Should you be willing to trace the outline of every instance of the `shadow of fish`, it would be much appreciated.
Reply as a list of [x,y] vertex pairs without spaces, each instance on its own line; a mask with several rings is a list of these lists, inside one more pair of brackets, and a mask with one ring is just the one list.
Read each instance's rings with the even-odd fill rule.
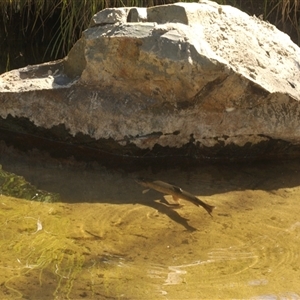
[[152,189],[167,195],[172,195],[173,199],[178,203],[179,199],[183,199],[191,202],[197,206],[201,206],[211,215],[212,212],[215,207],[207,204],[192,194],[184,190],[177,186],[172,185],[168,183],[161,181],[156,181],[148,180],[143,178],[139,178],[135,180],[139,184],[147,188],[148,189]]

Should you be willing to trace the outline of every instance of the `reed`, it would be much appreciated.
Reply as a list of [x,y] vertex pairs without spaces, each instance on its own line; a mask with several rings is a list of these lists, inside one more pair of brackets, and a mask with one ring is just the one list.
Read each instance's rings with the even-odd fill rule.
[[280,28],[289,35],[294,31],[297,38],[297,43],[299,46],[300,40],[300,33],[299,18],[300,4],[300,0],[265,0],[266,3],[265,6],[266,7],[265,12],[266,19],[270,19],[271,22]]
[[[108,7],[135,6],[151,6],[178,2],[179,0],[112,0],[12,0],[0,0],[0,12],[4,29],[4,33],[8,33],[8,25],[15,20],[14,15],[19,14],[21,19],[23,36],[30,34],[33,36],[42,34],[42,38],[48,29],[44,27],[52,23],[51,36],[46,53],[50,53],[51,58],[55,58],[66,55],[72,46],[78,39],[84,29],[88,27],[92,15],[101,10]],[[249,13],[254,13],[249,8],[254,8],[259,7],[260,11],[258,15],[263,14],[265,20],[268,20],[280,28],[288,33],[296,35],[298,42],[300,41],[300,31],[297,13],[300,8],[300,0],[216,0],[217,3],[231,5],[239,8]],[[183,2],[195,2],[198,0],[188,0]]]
[[[159,0],[152,0],[148,1],[138,0],[50,0],[0,0],[0,14],[2,15],[4,27],[7,33],[6,26],[13,18],[12,17],[15,12],[20,13],[23,25],[23,31],[28,33],[28,29],[33,35],[40,31],[44,30],[43,25],[39,25],[40,21],[45,25],[51,17],[53,20],[53,15],[59,15],[52,27],[57,29],[52,33],[52,37],[50,42],[51,48],[47,48],[47,51],[50,51],[50,55],[56,57],[60,53],[65,55],[77,40],[83,30],[88,27],[91,17],[97,12],[105,8],[111,7],[138,6],[150,6],[175,2],[177,1]],[[185,2],[193,2],[191,0]]]

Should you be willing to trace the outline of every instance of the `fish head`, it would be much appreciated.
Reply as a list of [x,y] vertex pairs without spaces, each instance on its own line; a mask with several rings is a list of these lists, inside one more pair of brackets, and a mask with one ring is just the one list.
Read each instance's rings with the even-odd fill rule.
[[148,182],[150,181],[142,177],[139,177],[135,179],[136,182],[141,185],[147,187],[147,182]]
[[138,183],[143,183],[145,180],[143,177],[139,177],[134,180]]

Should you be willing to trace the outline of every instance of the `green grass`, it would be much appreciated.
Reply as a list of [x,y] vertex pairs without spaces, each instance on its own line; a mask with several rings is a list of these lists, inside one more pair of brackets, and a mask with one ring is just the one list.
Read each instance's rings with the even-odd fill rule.
[[[0,13],[3,19],[4,28],[6,27],[12,18],[13,14],[20,13],[22,19],[23,31],[28,33],[28,29],[34,35],[44,30],[43,25],[51,18],[55,15],[59,15],[54,24],[55,32],[53,32],[51,41],[50,42],[51,48],[46,49],[51,52],[50,55],[55,57],[60,53],[66,55],[72,46],[78,39],[82,31],[88,27],[91,17],[97,12],[105,8],[110,7],[135,6],[148,6],[175,2],[177,1],[158,1],[152,0],[148,1],[134,0],[50,0],[0,0]],[[193,1],[185,1],[189,2]]]
[[[23,36],[32,37],[39,36],[40,39],[49,38],[48,46],[45,53],[53,59],[66,55],[70,49],[80,36],[82,31],[88,27],[91,17],[97,12],[108,7],[133,6],[148,6],[178,2],[170,0],[150,0],[148,1],[140,0],[41,0],[0,0],[0,16],[4,29],[4,35],[9,33],[9,29],[12,25],[11,22],[15,22],[16,15],[20,17]],[[241,9],[251,14],[263,15],[264,19],[269,21],[277,26],[282,30],[291,35],[295,42],[300,41],[300,31],[297,12],[300,10],[300,0],[216,0],[217,3],[231,5]],[[50,39],[47,35],[49,30],[49,24],[54,25],[50,30]],[[5,54],[8,60],[8,67],[12,58]],[[194,2],[192,1],[181,1],[184,2]]]

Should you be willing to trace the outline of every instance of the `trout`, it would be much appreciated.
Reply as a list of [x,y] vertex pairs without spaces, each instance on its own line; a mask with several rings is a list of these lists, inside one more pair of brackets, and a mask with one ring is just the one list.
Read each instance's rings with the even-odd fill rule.
[[143,178],[139,178],[135,181],[148,189],[152,189],[164,194],[168,195],[172,195],[173,199],[179,204],[179,199],[184,199],[184,200],[192,202],[193,204],[197,206],[202,206],[212,217],[211,213],[215,207],[207,204],[192,194],[184,190],[177,186],[169,184],[165,182],[161,181],[157,181],[147,180]]

